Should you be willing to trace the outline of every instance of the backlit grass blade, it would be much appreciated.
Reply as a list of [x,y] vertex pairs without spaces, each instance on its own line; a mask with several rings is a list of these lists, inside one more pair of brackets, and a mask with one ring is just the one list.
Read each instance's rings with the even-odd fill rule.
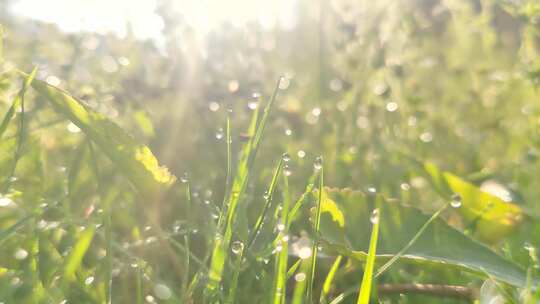
[[305,293],[307,282],[306,277],[306,273],[310,271],[311,264],[309,259],[302,259],[299,269],[301,269],[296,273],[295,278],[296,283],[293,292],[292,304],[301,304],[306,303],[304,300]]
[[64,280],[71,281],[75,280],[75,273],[80,266],[83,258],[87,251],[94,236],[95,230],[95,226],[88,226],[80,235],[75,245],[72,250],[68,256],[64,267],[63,274]]
[[17,144],[14,157],[9,175],[5,181],[2,188],[2,192],[6,191],[10,184],[11,178],[14,176],[20,156],[23,142],[24,142],[25,126],[25,106],[24,99],[27,89],[33,81],[37,71],[37,68],[34,68],[30,74],[28,75],[23,83],[23,86],[19,92],[8,112],[5,116],[0,127],[0,137],[1,137],[8,125],[14,114],[17,107],[20,107],[20,115],[18,134]]
[[279,80],[271,97],[265,108],[260,123],[258,120],[258,115],[259,111],[255,111],[248,132],[249,142],[243,147],[237,167],[235,178],[232,184],[232,188],[223,209],[223,214],[218,224],[218,230],[214,244],[211,261],[209,279],[205,292],[206,297],[211,299],[215,298],[215,294],[222,280],[222,275],[225,263],[228,258],[228,251],[232,237],[234,221],[237,213],[237,207],[242,198],[246,188],[250,173],[263,133],[271,109],[276,98],[279,87]]
[[276,247],[276,271],[274,274],[274,282],[273,299],[272,303],[276,304],[285,303],[287,277],[288,257],[288,228],[286,224],[288,219],[290,206],[290,199],[288,181],[288,177],[284,175],[283,182],[284,185],[283,190],[283,205],[281,209],[280,222],[278,229],[280,231],[278,237],[278,243]]
[[327,303],[327,297],[329,293],[333,283],[335,276],[340,265],[342,260],[342,256],[340,254],[335,260],[327,275],[327,276],[323,284],[323,287],[321,293],[320,299],[320,303]]
[[313,303],[313,283],[315,275],[316,267],[316,263],[318,248],[318,243],[320,227],[321,213],[321,207],[323,191],[324,183],[324,169],[322,161],[322,158],[319,158],[321,167],[319,174],[319,187],[317,204],[315,216],[314,231],[315,229],[312,249],[311,266],[310,271],[307,278],[307,300],[309,303]]
[[281,171],[283,163],[282,159],[280,159],[277,166],[272,178],[271,183],[268,189],[265,194],[265,204],[261,213],[257,219],[248,239],[247,247],[250,248],[260,231],[271,205],[273,196]]
[[370,219],[373,225],[372,228],[372,232],[370,240],[369,249],[364,272],[363,277],[360,288],[360,291],[358,299],[357,304],[369,304],[373,280],[374,279],[373,274],[374,267],[378,240],[379,226],[379,222],[380,216],[378,208],[373,211]]
[[117,165],[123,175],[127,177],[137,189],[141,195],[148,199],[154,199],[176,181],[176,177],[169,172],[167,168],[160,166],[150,149],[146,146],[138,143],[120,127],[103,115],[91,109],[64,91],[41,80],[34,80],[31,85],[35,90],[49,101],[53,108],[75,124]]

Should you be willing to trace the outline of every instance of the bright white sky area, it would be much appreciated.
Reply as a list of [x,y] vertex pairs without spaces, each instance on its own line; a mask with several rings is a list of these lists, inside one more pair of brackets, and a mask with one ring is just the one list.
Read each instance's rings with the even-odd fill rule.
[[[122,37],[126,34],[127,23],[130,23],[135,35],[140,39],[159,38],[163,23],[159,15],[155,14],[156,0],[15,0],[10,10],[16,15],[56,24],[64,31],[68,32],[87,31],[103,33],[112,32]],[[183,14],[185,20],[198,32],[203,35],[209,31],[219,26],[224,22],[229,22],[240,27],[249,21],[258,21],[263,27],[268,28],[279,26],[285,29],[295,26],[296,0],[176,0],[174,9]]]

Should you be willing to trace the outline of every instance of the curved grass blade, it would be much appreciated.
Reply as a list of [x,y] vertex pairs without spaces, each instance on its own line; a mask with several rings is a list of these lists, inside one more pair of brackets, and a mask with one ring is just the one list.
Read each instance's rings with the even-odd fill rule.
[[338,255],[331,267],[325,280],[323,284],[323,287],[321,293],[320,299],[320,303],[327,303],[327,297],[329,293],[336,274],[342,261],[343,255]]
[[64,91],[41,80],[32,81],[32,87],[41,95],[47,99],[56,111],[62,114],[80,128],[120,169],[121,173],[129,179],[142,196],[148,199],[154,199],[176,181],[176,177],[169,172],[167,168],[159,165],[157,160],[148,147],[138,143],[120,127],[103,115],[91,109]]

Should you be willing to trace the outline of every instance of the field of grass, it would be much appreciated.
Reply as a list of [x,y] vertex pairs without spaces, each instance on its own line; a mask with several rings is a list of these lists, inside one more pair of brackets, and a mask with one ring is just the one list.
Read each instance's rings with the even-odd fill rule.
[[0,304],[33,303],[294,303],[479,303],[540,303],[540,187],[540,92],[540,3],[532,0],[514,1],[390,1],[372,3],[341,0],[325,2],[298,1],[298,25],[294,30],[226,28],[212,34],[204,46],[190,44],[186,29],[167,18],[167,0],[160,11],[166,21],[164,47],[154,47],[151,42],[91,33],[65,34],[49,26],[32,25],[0,13],[3,29],[0,62]]

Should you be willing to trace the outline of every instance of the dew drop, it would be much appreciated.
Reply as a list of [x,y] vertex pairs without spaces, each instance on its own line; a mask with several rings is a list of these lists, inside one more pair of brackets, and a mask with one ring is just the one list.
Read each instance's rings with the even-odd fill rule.
[[210,111],[215,112],[219,110],[220,106],[218,102],[217,102],[214,101],[210,102],[208,106]]
[[90,276],[86,278],[84,282],[86,284],[84,285],[89,285],[93,283],[94,281],[94,277],[92,276]]
[[462,203],[462,199],[460,195],[458,194],[453,194],[451,197],[450,205],[454,208],[458,208],[461,207]]
[[304,281],[306,278],[306,274],[302,272],[298,273],[294,276],[295,281],[300,282]]
[[288,177],[289,176],[293,175],[292,174],[292,172],[289,166],[287,165],[286,164],[283,168],[283,174]]
[[149,295],[148,294],[145,298],[146,302],[151,303],[155,303],[155,300],[153,296]]
[[224,132],[223,128],[219,128],[216,133],[215,136],[216,139],[221,140],[224,136]]
[[305,151],[301,150],[300,149],[297,153],[298,157],[300,158],[304,158],[306,155]]
[[237,255],[242,253],[244,248],[244,244],[240,241],[234,241],[231,245],[231,250],[234,254],[238,254]]
[[282,154],[282,160],[285,162],[289,162],[291,158],[289,154],[286,152]]
[[5,207],[9,206],[13,204],[13,200],[7,197],[0,197],[0,207]]
[[288,88],[290,84],[290,79],[286,77],[282,76],[279,81],[279,88],[282,90],[284,90]]
[[298,255],[300,259],[307,259],[311,257],[312,253],[312,248],[308,246],[304,246],[298,249]]
[[70,122],[67,126],[67,130],[72,133],[79,133],[81,131],[79,127],[72,122]]
[[317,117],[320,116],[322,111],[321,112],[321,108],[317,107],[315,108],[313,108],[311,112],[313,116]]
[[172,294],[172,293],[169,287],[163,284],[156,284],[154,287],[154,293],[156,296],[158,298],[162,300],[167,300],[171,298]]
[[278,223],[276,227],[278,231],[282,231],[285,230],[285,225],[282,223]]
[[321,156],[320,156],[316,158],[314,164],[314,169],[317,170],[317,171],[322,169],[323,165],[323,160]]
[[15,251],[14,256],[14,258],[18,260],[23,260],[27,258],[28,257],[28,253],[25,249],[19,248]]
[[386,104],[386,110],[389,112],[393,112],[397,110],[398,108],[398,104],[395,102],[390,102]]
[[248,109],[253,110],[257,109],[258,105],[258,102],[256,101],[250,101],[252,102],[248,102],[247,107],[248,105]]
[[286,129],[285,132],[286,137],[287,136],[291,136],[292,134],[292,130],[290,129]]
[[377,208],[375,209],[374,209],[370,217],[370,220],[372,224],[377,224],[379,222],[380,214],[379,209]]
[[183,183],[187,183],[188,181],[188,176],[187,172],[185,173],[180,177],[180,181]]

